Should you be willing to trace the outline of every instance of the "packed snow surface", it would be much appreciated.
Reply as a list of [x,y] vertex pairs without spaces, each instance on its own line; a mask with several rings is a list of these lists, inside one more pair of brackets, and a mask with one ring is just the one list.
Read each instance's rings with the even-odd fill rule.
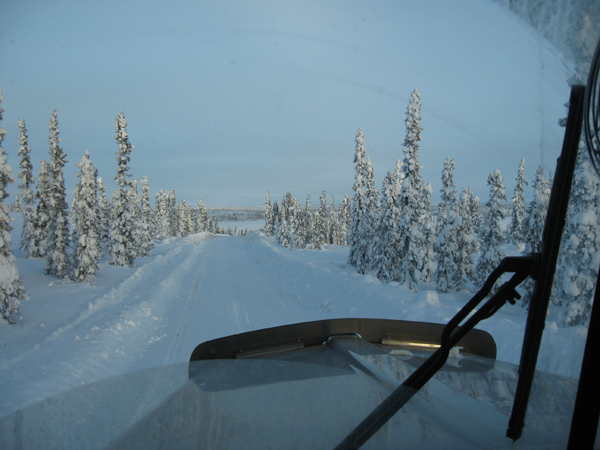
[[[397,283],[382,283],[372,275],[361,275],[346,264],[349,248],[330,246],[321,251],[283,248],[257,230],[247,235],[234,237],[201,233],[178,239],[172,238],[158,242],[150,256],[137,259],[133,268],[110,266],[105,259],[92,283],[78,284],[43,275],[44,260],[26,259],[16,250],[18,269],[31,299],[21,306],[22,320],[15,326],[0,320],[0,417],[51,395],[97,380],[146,368],[188,361],[195,346],[204,341],[241,332],[306,321],[347,317],[397,319],[445,323],[473,296],[470,291],[442,294],[429,285],[421,285],[418,294]],[[559,328],[556,310],[550,307],[538,369],[577,378],[587,330],[583,327]],[[498,359],[518,364],[524,331],[526,315],[522,307],[508,305],[478,327],[491,333],[498,345]],[[13,242],[18,242],[19,223],[13,232]],[[519,254],[514,247],[506,246],[506,254]]]

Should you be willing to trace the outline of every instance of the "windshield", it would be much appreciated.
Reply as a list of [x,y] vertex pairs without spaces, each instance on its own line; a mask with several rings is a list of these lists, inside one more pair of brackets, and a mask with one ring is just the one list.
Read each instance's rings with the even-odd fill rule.
[[[0,418],[83,385],[146,369],[186,363],[197,344],[226,336],[294,323],[343,318],[372,318],[447,323],[478,289],[503,257],[538,253],[556,162],[562,147],[571,84],[585,83],[600,31],[600,6],[591,1],[553,3],[494,1],[354,2],[132,2],[10,2],[0,16],[0,133],[3,200],[0,313]],[[597,209],[600,184],[582,146],[537,369],[571,379],[578,379],[600,259]],[[499,361],[519,365],[533,283],[530,279],[518,288],[521,298],[478,326],[494,336]]]

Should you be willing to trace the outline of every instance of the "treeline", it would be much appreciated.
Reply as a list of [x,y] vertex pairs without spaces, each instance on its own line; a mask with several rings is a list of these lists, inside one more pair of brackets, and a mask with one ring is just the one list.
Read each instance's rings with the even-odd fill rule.
[[320,199],[320,206],[317,211],[313,211],[309,192],[307,193],[306,204],[305,208],[301,208],[298,199],[293,198],[289,191],[281,200],[281,206],[276,202],[272,205],[269,192],[265,204],[265,225],[263,229],[268,236],[275,236],[279,244],[287,248],[292,247],[302,248],[321,249],[325,244],[348,245],[351,213],[350,199],[347,195],[336,211],[334,196],[328,209],[326,191],[322,192]]
[[[421,139],[420,97],[416,88],[410,98],[406,114],[406,134],[404,142],[404,157],[385,177],[380,191],[376,190],[372,165],[367,157],[362,130],[358,130],[355,141],[355,179],[352,202],[347,196],[336,212],[334,204],[327,210],[323,193],[320,210],[311,215],[310,196],[304,211],[300,211],[297,200],[287,193],[278,209],[276,204],[272,207],[267,193],[265,232],[275,236],[279,243],[287,247],[321,248],[324,244],[349,245],[348,264],[357,268],[358,273],[370,273],[385,282],[397,281],[416,291],[421,283],[433,284],[439,292],[479,289],[505,256],[502,246],[510,241],[527,254],[540,253],[543,230],[553,181],[550,174],[547,178],[542,167],[537,168],[532,186],[534,193],[530,203],[525,203],[524,188],[528,183],[525,178],[525,159],[521,160],[517,174],[508,228],[504,230],[501,225],[507,217],[504,204],[507,200],[503,178],[498,169],[488,175],[489,199],[483,206],[470,187],[463,188],[459,195],[454,182],[454,160],[446,158],[442,172],[442,184],[436,217],[431,212],[431,183],[426,184],[420,175],[419,146]],[[588,324],[600,256],[600,239],[598,215],[600,208],[600,181],[593,171],[584,145],[582,145],[572,189],[567,225],[561,246],[552,302],[563,307],[560,321],[565,326]],[[522,306],[528,308],[533,288],[533,279],[523,284]]]
[[[76,165],[79,170],[71,208],[67,203],[63,168],[67,162],[66,155],[60,145],[57,113],[54,109],[50,121],[49,160],[41,160],[36,188],[25,121],[19,120],[19,193],[14,207],[23,214],[23,226],[19,245],[27,258],[44,258],[46,262],[44,270],[45,274],[81,282],[88,282],[100,268],[99,262],[102,257],[110,257],[110,264],[120,266],[132,266],[136,258],[148,255],[155,245],[155,240],[171,237],[182,237],[202,231],[233,235],[234,231],[220,227],[217,218],[209,215],[200,198],[196,208],[183,201],[177,202],[175,191],[166,192],[160,189],[155,198],[155,207],[151,207],[148,178],[141,177],[141,197],[138,192],[137,180],[132,179],[128,166],[132,149],[127,132],[127,123],[122,112],[116,117],[117,169],[115,180],[119,189],[113,191],[112,200],[107,198],[105,185],[93,164],[88,150]],[[10,218],[7,206],[3,201],[0,206],[1,247],[5,254],[0,266],[5,266],[0,274],[0,312],[5,319],[12,323],[17,315],[21,300],[27,298],[18,274],[10,248]],[[3,150],[0,154],[0,187],[4,199],[8,196],[6,185],[15,181]],[[7,132],[0,128],[0,143]],[[248,230],[241,230],[238,234],[245,234]]]

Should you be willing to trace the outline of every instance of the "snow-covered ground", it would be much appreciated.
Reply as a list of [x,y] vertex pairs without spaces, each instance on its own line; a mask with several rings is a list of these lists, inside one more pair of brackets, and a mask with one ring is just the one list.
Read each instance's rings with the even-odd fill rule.
[[[361,275],[346,265],[348,248],[329,246],[322,251],[286,249],[257,231],[241,237],[217,236],[204,233],[160,242],[149,257],[137,259],[134,268],[109,266],[105,260],[92,284],[63,283],[60,279],[43,275],[44,260],[27,260],[16,250],[18,269],[31,299],[21,306],[22,321],[13,327],[0,320],[0,417],[53,394],[97,380],[141,369],[187,361],[195,346],[204,341],[231,334],[291,323],[331,318],[354,317],[397,319],[446,323],[471,296],[470,292],[438,294],[433,286],[423,285],[417,294],[396,283],[383,284],[371,275]],[[557,328],[557,311],[550,307],[538,369],[577,378],[587,329],[583,328]],[[526,316],[521,306],[507,306],[478,327],[491,333],[497,343],[499,360],[518,364]],[[17,214],[12,242],[17,244],[20,231],[20,218]],[[507,247],[507,253],[517,254],[515,247]]]

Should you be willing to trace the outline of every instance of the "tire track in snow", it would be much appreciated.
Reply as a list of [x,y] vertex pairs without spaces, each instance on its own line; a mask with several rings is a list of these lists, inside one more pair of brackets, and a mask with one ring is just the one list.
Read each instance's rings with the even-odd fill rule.
[[[41,345],[16,357],[13,361],[3,361],[2,375],[15,379],[11,393],[0,391],[0,403],[7,407],[12,406],[21,407],[61,391],[93,381],[137,369],[135,362],[148,350],[157,331],[166,326],[163,317],[171,299],[182,285],[181,280],[191,268],[204,243],[181,240],[180,245],[140,267],[111,291],[95,301],[71,323],[58,329],[42,341]],[[10,373],[12,363],[22,359],[29,360],[28,376]],[[69,356],[58,361],[53,358],[54,354],[65,355],[59,348],[65,343],[75,349]]]

